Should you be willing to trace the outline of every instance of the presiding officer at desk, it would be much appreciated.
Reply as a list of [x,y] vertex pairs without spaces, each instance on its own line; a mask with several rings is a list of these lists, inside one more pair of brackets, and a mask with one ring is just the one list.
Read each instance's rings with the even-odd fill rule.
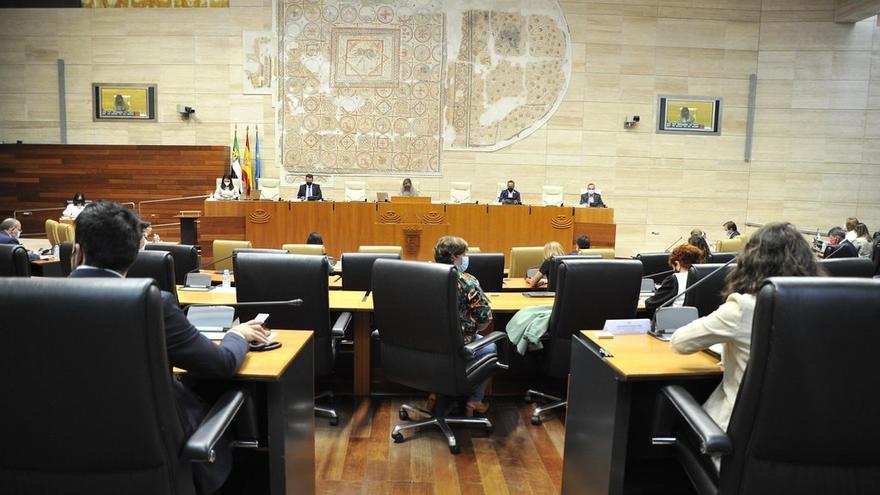
[[502,204],[513,204],[518,205],[522,204],[521,200],[521,196],[519,191],[515,190],[515,183],[512,179],[507,182],[507,188],[501,191],[500,196],[499,194],[498,202]]
[[297,199],[300,199],[308,201],[319,201],[323,200],[320,185],[316,184],[313,184],[313,174],[305,174],[305,184],[300,185],[297,195]]
[[580,200],[580,205],[585,205],[589,207],[606,207],[603,201],[600,193],[596,192],[594,183],[589,183],[587,186],[587,191],[581,195]]
[[[135,260],[139,250],[144,245],[143,224],[133,212],[115,202],[99,201],[87,205],[77,217],[73,257],[76,268],[69,276],[73,278],[100,277],[111,278],[123,278]],[[171,293],[162,290],[165,336],[169,364],[186,370],[193,376],[218,379],[228,379],[238,371],[249,348],[248,341],[267,342],[267,331],[257,322],[253,320],[229,329],[219,346],[214,344],[204,336],[189,322]],[[216,450],[217,457],[214,463],[198,463],[193,465],[193,478],[200,494],[214,493],[222,486],[231,471],[232,458],[230,448],[220,448],[221,444],[228,445],[228,439],[221,439]],[[209,410],[209,405],[177,379],[173,379],[173,384],[178,416],[186,439],[193,433]]]
[[[22,225],[16,218],[8,218],[0,222],[0,244],[21,245],[19,238],[22,232]],[[31,261],[35,260],[39,258],[38,254],[29,250],[28,251],[28,256]]]

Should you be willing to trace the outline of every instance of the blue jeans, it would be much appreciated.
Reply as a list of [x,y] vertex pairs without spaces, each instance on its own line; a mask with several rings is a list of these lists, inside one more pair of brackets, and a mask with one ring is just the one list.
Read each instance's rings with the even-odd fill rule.
[[[468,399],[469,402],[482,402],[485,394],[485,390],[488,384],[489,378],[476,385]],[[481,357],[488,354],[496,353],[497,351],[496,344],[493,342],[483,347],[476,352],[474,357],[468,364],[479,359]],[[484,337],[478,333],[475,337],[475,341],[480,340]]]

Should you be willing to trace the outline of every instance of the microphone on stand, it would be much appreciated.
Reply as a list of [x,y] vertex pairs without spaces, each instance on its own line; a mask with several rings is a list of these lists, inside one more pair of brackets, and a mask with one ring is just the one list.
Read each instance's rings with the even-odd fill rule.
[[679,242],[679,241],[683,240],[683,236],[680,236],[679,238],[674,241],[668,246],[664,249],[664,252],[669,252],[673,246]]
[[233,254],[219,259],[215,259],[210,262],[201,265],[189,271],[188,273],[195,273],[200,271],[219,262],[227,260],[233,258],[235,255],[234,251]]

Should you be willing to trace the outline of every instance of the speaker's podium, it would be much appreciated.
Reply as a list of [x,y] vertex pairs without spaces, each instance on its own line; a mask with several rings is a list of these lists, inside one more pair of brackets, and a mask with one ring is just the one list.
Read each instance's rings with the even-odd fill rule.
[[197,222],[201,214],[201,210],[183,210],[173,217],[178,218],[180,222],[180,234],[181,244],[196,245],[198,237]]
[[573,235],[575,239],[582,235],[587,235],[591,241],[591,247],[614,247],[616,243],[616,225],[614,222],[614,208],[602,208],[574,207],[574,230]]

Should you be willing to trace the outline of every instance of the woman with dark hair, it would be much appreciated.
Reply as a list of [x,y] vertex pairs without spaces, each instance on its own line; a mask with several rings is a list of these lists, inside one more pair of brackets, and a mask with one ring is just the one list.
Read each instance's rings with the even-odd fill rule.
[[720,427],[726,430],[730,416],[750,353],[752,319],[755,307],[755,295],[768,278],[780,276],[816,276],[825,275],[807,242],[794,226],[788,223],[769,223],[760,229],[747,241],[737,259],[737,263],[727,276],[727,285],[722,295],[725,301],[717,310],[678,329],[672,336],[671,345],[675,352],[686,354],[697,352],[716,344],[723,344],[722,359],[724,370],[722,381],[704,404],[704,408]]
[[[661,285],[655,292],[653,296],[645,300],[645,306],[647,310],[652,312],[665,303],[670,299],[679,295],[686,289],[687,283],[688,270],[692,265],[700,263],[703,253],[699,248],[689,244],[684,244],[676,247],[670,254],[668,260],[669,266],[673,269],[674,273],[664,279]],[[670,305],[673,307],[679,307],[683,305],[683,298],[679,297]]]
[[419,193],[413,184],[410,178],[405,178],[402,183],[399,193],[400,196],[414,197],[419,196]]
[[80,192],[76,192],[72,200],[69,201],[65,209],[62,214],[62,218],[67,219],[75,219],[83,209],[85,207],[86,201],[84,195]]
[[306,240],[306,244],[317,245],[323,245],[323,239],[321,234],[317,232],[311,232],[308,236]]
[[710,255],[710,249],[708,244],[706,240],[703,236],[699,235],[691,235],[686,243],[699,249],[702,253],[697,263],[705,263],[708,259]]
[[239,198],[239,192],[235,186],[231,176],[223,175],[217,189],[214,194],[214,198],[226,200],[237,199]]
[[860,257],[871,258],[873,247],[873,240],[865,223],[859,223],[853,228],[856,234],[856,238],[852,242],[854,246],[858,249],[858,253]]

